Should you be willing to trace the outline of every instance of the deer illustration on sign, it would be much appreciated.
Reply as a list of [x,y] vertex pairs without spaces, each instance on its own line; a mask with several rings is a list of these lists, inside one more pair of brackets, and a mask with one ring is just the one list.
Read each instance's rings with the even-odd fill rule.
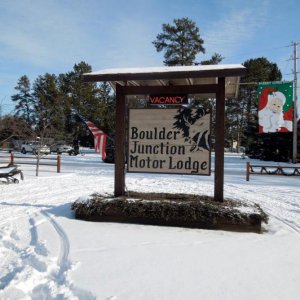
[[191,144],[190,152],[194,152],[206,150],[210,150],[210,114],[201,107],[195,109],[186,108],[177,110],[179,111],[175,116],[176,121],[174,123],[174,128],[181,130],[185,141]]

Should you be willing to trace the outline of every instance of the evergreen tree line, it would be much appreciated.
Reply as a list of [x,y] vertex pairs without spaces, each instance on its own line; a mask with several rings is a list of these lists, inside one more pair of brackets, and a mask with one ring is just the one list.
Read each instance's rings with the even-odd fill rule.
[[16,88],[17,93],[12,96],[12,99],[15,103],[15,117],[18,122],[23,124],[24,128],[28,129],[22,133],[28,138],[28,132],[33,136],[37,136],[43,133],[44,137],[71,142],[75,139],[87,146],[93,146],[93,139],[86,126],[78,116],[78,114],[87,120],[91,121],[105,132],[109,133],[114,130],[114,122],[115,98],[108,83],[84,83],[82,79],[84,74],[92,71],[92,67],[83,61],[74,65],[73,70],[64,74],[57,75],[48,73],[41,75],[31,84],[27,76],[25,74],[19,79]]

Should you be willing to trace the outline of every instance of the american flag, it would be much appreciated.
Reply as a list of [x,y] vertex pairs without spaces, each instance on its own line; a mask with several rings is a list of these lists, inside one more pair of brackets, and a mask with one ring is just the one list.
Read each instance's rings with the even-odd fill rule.
[[92,133],[94,137],[94,143],[95,151],[102,154],[102,159],[105,159],[106,155],[106,140],[107,136],[103,131],[96,127],[93,123],[89,121],[85,121],[85,122],[89,129]]
[[93,135],[94,137],[94,144],[95,150],[97,153],[101,153],[103,161],[106,157],[106,142],[107,136],[103,131],[98,128],[91,122],[85,119],[84,117],[74,110],[75,114],[85,123]]
[[106,157],[106,145],[107,135],[101,130],[94,125],[95,124],[87,120],[80,114],[75,110],[73,110],[74,114],[78,116],[87,126],[93,135],[94,139],[94,146],[96,153],[101,153],[103,161]]

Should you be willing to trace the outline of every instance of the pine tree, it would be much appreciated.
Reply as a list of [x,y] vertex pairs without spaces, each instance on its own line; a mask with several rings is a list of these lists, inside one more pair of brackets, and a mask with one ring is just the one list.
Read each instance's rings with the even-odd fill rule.
[[227,99],[226,103],[225,118],[225,127],[226,129],[225,134],[225,138],[228,142],[231,148],[232,147],[233,148],[236,141],[236,150],[238,151],[241,144],[241,141],[243,137],[243,133],[242,135],[243,130],[246,126],[245,117],[245,103],[235,98],[231,98],[233,99]]
[[196,56],[199,52],[205,53],[205,49],[203,46],[204,41],[199,34],[199,29],[196,25],[196,23],[188,18],[181,18],[179,19],[173,19],[174,25],[167,24],[163,24],[162,27],[163,32],[157,35],[156,40],[152,42],[156,48],[157,52],[164,51],[164,57],[165,59],[164,64],[168,66],[185,65],[194,65]]
[[92,122],[107,133],[110,133],[114,131],[114,121],[115,99],[111,92],[111,89],[108,83],[102,83],[99,85],[95,83],[87,83],[83,82],[83,74],[93,71],[90,65],[82,61],[81,63],[75,64],[72,71],[60,76],[61,88],[64,99],[68,99],[67,102],[70,108],[69,114],[67,114],[68,126],[67,126],[74,139],[79,139],[82,144],[93,146],[93,137],[87,129],[85,124],[75,117],[73,112],[80,114],[86,119]]
[[99,91],[99,101],[104,104],[103,105],[103,110],[101,118],[101,124],[104,131],[108,134],[114,133],[115,129],[115,113],[116,105],[115,96],[116,95],[112,94],[111,88],[108,82],[104,82],[100,84]]
[[33,95],[36,102],[36,106],[35,106],[37,118],[36,129],[38,131],[44,131],[47,127],[47,135],[50,135],[50,131],[53,138],[60,139],[64,139],[64,128],[65,118],[63,108],[62,96],[58,88],[57,77],[53,74],[46,73],[45,75],[38,77],[35,81],[33,85]]
[[84,62],[80,62],[79,64],[75,64],[72,71],[67,73],[65,79],[67,86],[67,92],[71,100],[71,107],[86,118],[91,118],[92,114],[96,114],[95,110],[98,110],[96,103],[97,95],[99,91],[96,83],[83,83],[83,74],[91,72],[92,70],[91,66]]
[[68,78],[66,74],[59,74],[57,78],[57,85],[60,92],[61,98],[61,104],[64,116],[65,139],[64,139],[67,143],[71,143],[73,139],[72,136],[73,123],[72,120],[72,98],[70,94],[70,83]]
[[19,92],[11,97],[11,98],[13,102],[16,102],[15,109],[15,116],[21,118],[27,122],[27,124],[31,125],[34,124],[35,120],[35,110],[34,108],[35,102],[31,92],[31,86],[29,78],[25,75],[23,75],[18,81],[17,86],[14,88]]
[[[214,65],[219,64],[224,58],[220,55],[222,54],[214,53],[211,58],[212,59],[201,61],[200,64],[203,65]],[[198,64],[197,62],[196,65]]]

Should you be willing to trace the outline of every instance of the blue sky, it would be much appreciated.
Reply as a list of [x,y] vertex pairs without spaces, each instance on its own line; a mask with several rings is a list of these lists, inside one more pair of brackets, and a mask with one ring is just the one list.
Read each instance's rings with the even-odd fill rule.
[[222,63],[242,63],[251,58],[265,57],[272,62],[277,63],[282,72],[284,80],[292,80],[293,63],[291,59],[294,50],[290,46],[292,41],[300,41],[300,0],[184,0],[117,0],[113,1],[93,0],[0,0],[0,103],[2,115],[13,111],[14,105],[10,99],[19,78],[25,74],[33,81],[40,75],[47,73],[59,74],[71,71],[75,63],[82,61],[89,63],[94,71],[106,68],[121,67],[147,67],[163,65],[163,53],[157,53],[152,42],[161,31],[162,23],[172,23],[174,18],[187,17],[195,21],[200,30],[200,35],[204,39],[205,55],[199,55],[198,61],[209,59],[214,52],[220,53],[225,58]]

